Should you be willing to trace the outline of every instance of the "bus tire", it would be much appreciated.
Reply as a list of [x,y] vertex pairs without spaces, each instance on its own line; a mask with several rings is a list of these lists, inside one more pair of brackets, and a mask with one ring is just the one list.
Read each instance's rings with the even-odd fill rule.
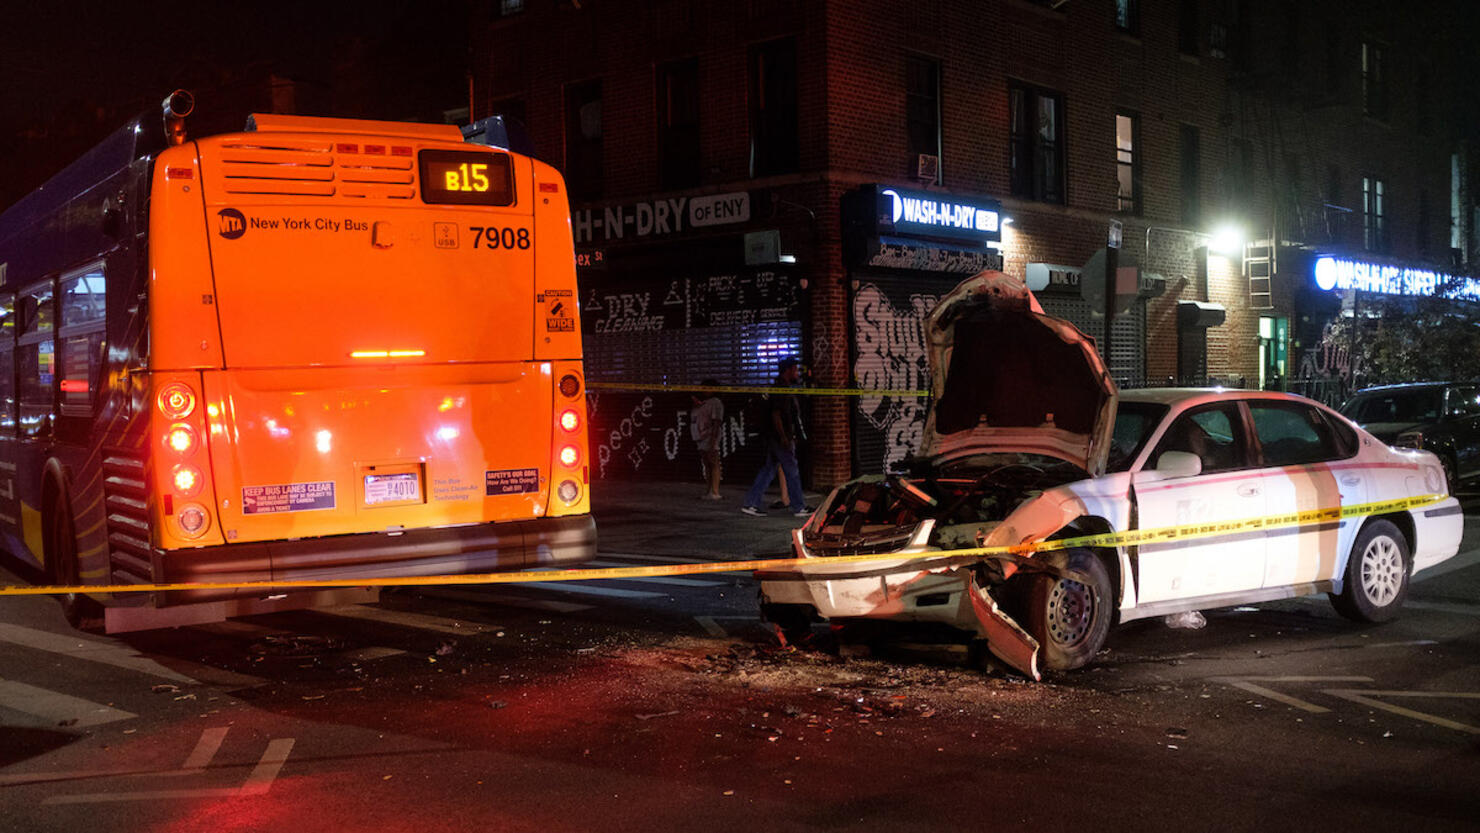
[[[48,516],[46,551],[51,581],[63,586],[77,586],[81,584],[75,530],[69,499],[65,492],[59,489]],[[91,632],[102,632],[104,628],[102,605],[84,593],[67,593],[59,596],[65,619],[76,629]]]

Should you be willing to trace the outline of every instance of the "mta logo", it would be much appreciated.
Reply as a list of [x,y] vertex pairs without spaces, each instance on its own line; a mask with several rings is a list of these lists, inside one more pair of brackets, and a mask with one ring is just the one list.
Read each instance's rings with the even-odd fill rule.
[[244,215],[239,210],[232,208],[226,208],[218,212],[218,233],[224,238],[233,240],[241,237],[246,232],[246,221]]

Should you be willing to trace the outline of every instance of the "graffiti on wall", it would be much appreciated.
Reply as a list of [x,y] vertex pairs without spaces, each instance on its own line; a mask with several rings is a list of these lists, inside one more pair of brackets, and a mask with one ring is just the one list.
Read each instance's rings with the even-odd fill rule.
[[[938,302],[938,295],[910,293],[902,306],[897,306],[878,285],[868,284],[859,288],[854,297],[853,308],[856,348],[853,374],[860,388],[895,390],[928,389],[930,385],[928,356],[923,329],[925,319]],[[926,400],[922,397],[884,396],[859,396],[856,404],[858,432],[874,432],[882,446],[882,460],[860,460],[860,468],[877,470],[890,467],[918,449],[923,436]]]

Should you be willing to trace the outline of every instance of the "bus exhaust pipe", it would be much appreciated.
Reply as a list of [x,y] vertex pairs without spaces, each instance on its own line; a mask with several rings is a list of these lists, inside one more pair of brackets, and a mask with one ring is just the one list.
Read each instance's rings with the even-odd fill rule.
[[194,102],[193,95],[185,90],[179,89],[169,94],[163,101],[162,106],[165,132],[167,141],[170,146],[175,146],[183,143],[186,139],[185,118],[193,112]]

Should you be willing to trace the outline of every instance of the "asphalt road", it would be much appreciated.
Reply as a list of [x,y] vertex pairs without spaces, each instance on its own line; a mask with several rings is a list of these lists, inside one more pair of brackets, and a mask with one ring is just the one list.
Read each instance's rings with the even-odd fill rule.
[[[850,644],[836,652],[780,649],[755,618],[754,583],[744,575],[388,593],[379,605],[285,614],[109,638],[72,632],[48,598],[0,598],[0,830],[229,831],[292,830],[661,830],[1002,829],[1447,830],[1474,827],[1480,793],[1480,521],[1467,520],[1463,555],[1413,585],[1404,617],[1385,626],[1359,627],[1336,616],[1323,596],[1207,613],[1202,629],[1170,629],[1160,620],[1123,625],[1093,667],[1039,684],[969,667],[960,646],[909,633],[872,653]],[[652,564],[675,558],[662,520],[699,509],[675,503],[603,531],[603,564]],[[745,554],[783,545],[791,520],[777,516],[735,532]],[[1467,510],[1480,512],[1480,495],[1468,495]]]

